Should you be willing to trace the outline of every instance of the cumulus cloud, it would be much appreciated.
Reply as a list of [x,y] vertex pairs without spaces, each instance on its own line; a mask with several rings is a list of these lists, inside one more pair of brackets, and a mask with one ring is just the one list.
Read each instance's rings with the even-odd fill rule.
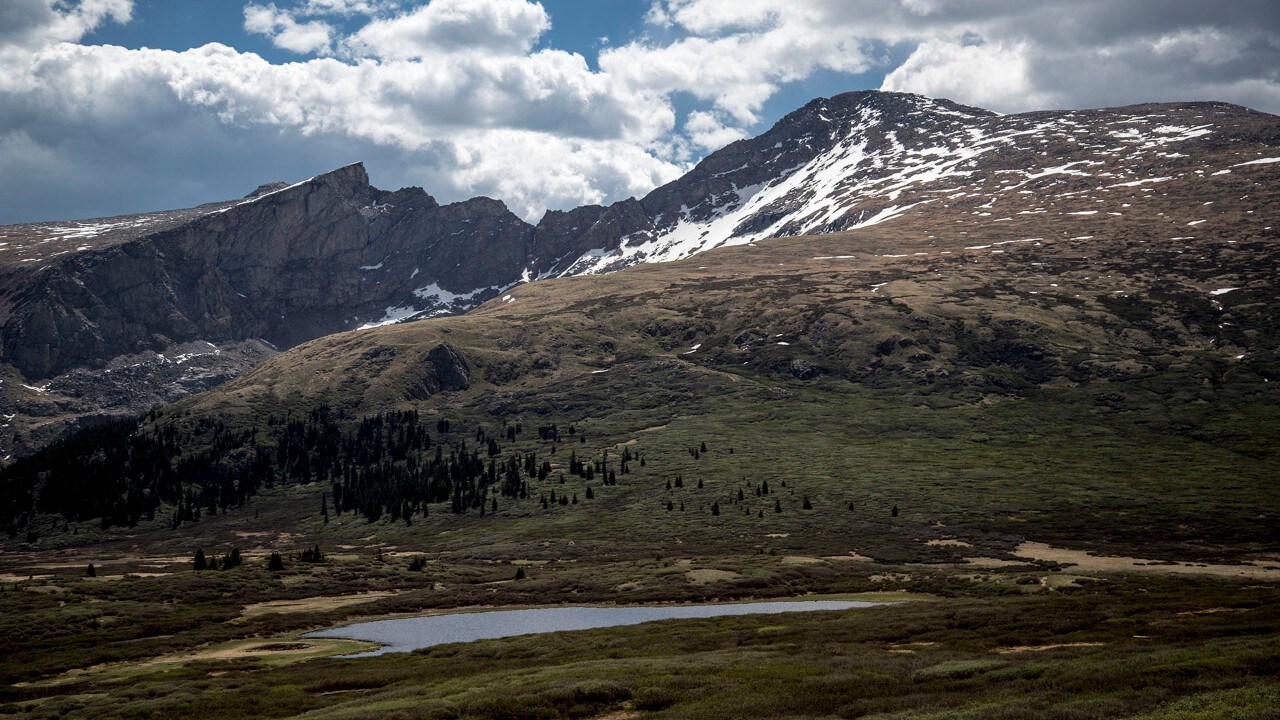
[[394,59],[413,59],[440,52],[457,52],[517,54],[526,53],[543,33],[550,28],[550,18],[540,4],[517,0],[435,0],[410,12],[390,18],[374,20],[347,39],[344,44],[352,56]]
[[726,126],[718,115],[712,112],[695,111],[690,113],[685,123],[685,132],[692,144],[704,152],[713,151],[748,136],[743,128]]
[[861,37],[822,31],[824,15],[821,3],[785,3],[774,0],[671,0],[654,4],[649,22],[678,28],[683,35],[668,43],[646,38],[604,50],[598,59],[602,70],[628,85],[664,95],[682,91],[714,104],[715,109],[731,116],[737,123],[754,125],[765,102],[785,83],[802,79],[820,69],[859,74],[873,66],[867,42]]
[[297,11],[303,15],[340,15],[344,16],[359,15],[373,15],[394,10],[400,6],[398,0],[306,0]]
[[122,23],[128,23],[132,16],[132,0],[82,0],[76,4],[44,0],[5,0],[0,6],[0,45],[6,49],[39,47],[51,42],[75,42],[107,20]]
[[[287,136],[342,151],[331,154],[333,166],[368,157],[373,178],[404,176],[399,167],[413,167],[417,175],[403,179],[424,186],[447,202],[480,193],[499,197],[528,219],[536,219],[547,209],[614,200],[642,193],[678,174],[683,167],[658,153],[660,141],[677,123],[670,103],[589,68],[583,56],[552,49],[530,49],[550,22],[542,6],[517,0],[438,0],[414,11],[373,20],[344,40],[348,55],[281,64],[216,43],[182,52],[85,45],[51,40],[5,65],[0,80],[0,122],[0,145],[9,151],[0,169],[70,189],[92,183],[72,183],[54,166],[109,167],[113,164],[170,163],[175,148],[155,143],[170,127],[188,128],[188,146],[222,147],[228,135],[247,145],[238,152],[254,164]],[[326,49],[331,41],[327,24],[309,40],[295,12],[309,8],[251,4],[245,10],[246,29],[270,35],[276,44],[301,52]],[[67,138],[88,138],[124,152],[107,152]],[[284,174],[270,169],[270,174],[240,180],[241,186]],[[369,8],[327,3],[327,13]],[[190,173],[205,164],[197,161],[180,165]],[[0,195],[0,203],[18,202],[16,194]],[[100,192],[78,193],[87,203]]]
[[941,40],[930,40],[921,43],[904,63],[886,75],[881,87],[885,90],[911,92],[932,97],[959,98],[969,104],[987,108],[1055,107],[1061,100],[1053,92],[1036,90],[1029,75],[1029,50],[1026,44],[1005,45],[1001,43],[966,44]]
[[[50,196],[75,197],[83,214],[209,200],[272,178],[290,179],[365,158],[376,182],[420,184],[446,201],[480,193],[499,197],[530,220],[549,208],[619,200],[669,180],[706,152],[761,129],[772,98],[791,83],[822,75],[876,73],[884,88],[944,97],[1005,112],[1179,99],[1220,99],[1280,112],[1280,6],[1268,0],[1211,3],[1171,0],[1118,3],[1111,0],[987,0],[965,3],[913,0],[650,0],[646,24],[588,57],[547,46],[554,17],[535,0],[256,0],[243,4],[245,29],[305,58],[283,65],[220,43],[179,52],[82,45],[87,34],[109,22],[128,23],[136,12],[131,0],[3,0],[0,4],[0,179],[0,223],[64,213]],[[120,201],[133,186],[133,206]]]
[[334,28],[327,23],[315,20],[300,23],[289,13],[280,10],[273,4],[264,5],[250,4],[244,8],[244,27],[247,32],[268,36],[275,46],[297,53],[304,54],[323,52],[330,50]]

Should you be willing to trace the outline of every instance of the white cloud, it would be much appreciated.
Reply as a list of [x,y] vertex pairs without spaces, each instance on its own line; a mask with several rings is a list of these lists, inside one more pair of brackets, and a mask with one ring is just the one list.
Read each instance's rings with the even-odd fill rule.
[[1028,47],[1024,44],[1008,46],[995,43],[965,44],[940,40],[929,40],[919,45],[905,62],[886,76],[881,87],[885,90],[914,93],[932,97],[959,99],[968,104],[986,108],[1051,108],[1060,101],[1053,93],[1035,90],[1028,73]]
[[268,36],[275,46],[301,54],[327,52],[331,47],[334,31],[333,26],[321,21],[298,22],[290,13],[279,10],[273,2],[267,5],[249,4],[244,7],[244,28],[247,32]]
[[297,12],[303,15],[372,15],[393,10],[399,6],[398,0],[306,0]]
[[[191,147],[218,146],[222,135],[233,134],[244,142],[278,145],[286,132],[322,146],[343,148],[333,165],[374,156],[369,165],[375,180],[393,163],[416,169],[416,177],[403,178],[449,201],[481,193],[501,198],[525,217],[536,219],[549,207],[558,209],[641,194],[678,174],[682,167],[660,156],[658,141],[675,127],[675,114],[666,100],[621,85],[608,76],[591,70],[583,57],[557,50],[528,51],[547,20],[539,5],[495,0],[486,12],[481,3],[440,3],[432,27],[415,14],[391,19],[385,29],[404,19],[415,30],[462,33],[469,23],[478,39],[483,17],[500,18],[482,42],[464,47],[443,46],[422,58],[320,58],[276,65],[257,55],[215,43],[183,52],[50,42],[0,70],[0,93],[13,92],[19,101],[0,104],[0,142],[18,152],[1,166],[30,168],[34,158],[80,153],[83,166],[146,162],[165,163],[172,148],[151,148],[157,127],[186,125]],[[293,18],[275,6],[254,5],[245,10],[247,28],[280,34]],[[103,134],[120,136],[102,143],[132,150],[119,156],[100,149],[72,148],[62,137],[102,138]],[[242,155],[273,156],[267,148],[241,147]],[[26,132],[42,118],[47,132]],[[199,162],[180,165],[188,175]],[[0,204],[18,198],[0,193]],[[261,176],[240,181],[256,185]]]
[[805,78],[819,68],[857,74],[873,66],[861,37],[821,31],[824,15],[817,3],[782,3],[775,0],[674,0],[655,5],[649,17],[651,22],[678,26],[688,34],[666,44],[645,38],[602,51],[599,60],[601,70],[629,85],[662,95],[683,91],[710,103],[742,125],[757,123],[762,106],[783,84]]
[[[882,88],[944,96],[1010,113],[1054,106],[1081,107],[1153,100],[1230,99],[1276,113],[1280,106],[1280,7],[1271,0],[1235,0],[1228,9],[1218,4],[1162,0],[1121,4],[1110,0],[1028,0],[961,3],[922,0],[654,0],[647,19],[659,32],[602,54],[601,65],[610,72],[660,93],[685,92],[709,102],[741,123],[750,124],[781,85],[823,69],[855,74],[872,68],[888,72]],[[885,59],[889,47],[907,47],[909,58],[895,69]]]
[[693,144],[703,151],[710,152],[748,136],[742,128],[726,126],[714,112],[695,111],[690,113],[685,123],[685,132]]
[[669,0],[665,3],[655,3],[653,13],[650,17],[651,22],[668,25],[678,25],[691,33],[699,35],[710,35],[728,32],[759,30],[775,25],[783,18],[786,8],[774,0]]
[[[760,128],[768,103],[783,87],[821,73],[886,72],[882,87],[940,96],[1005,112],[1179,99],[1221,99],[1280,112],[1280,8],[1270,0],[1234,0],[1229,13],[1219,4],[1164,0],[1123,4],[1108,0],[988,0],[968,3],[916,0],[651,0],[647,25],[600,47],[594,68],[583,56],[546,46],[553,17],[533,0],[257,0],[244,5],[244,27],[295,53],[322,55],[283,65],[217,43],[182,52],[79,45],[88,33],[108,22],[128,22],[135,13],[132,0],[0,0],[0,223],[73,199],[108,201],[136,185],[135,203],[169,204],[207,200],[270,178],[288,179],[365,158],[376,181],[420,184],[447,201],[478,193],[499,197],[530,219],[546,208],[619,200],[669,179],[702,154]],[[222,178],[214,191],[204,178]]]
[[30,49],[54,42],[75,42],[108,20],[126,24],[132,18],[133,0],[81,0],[77,2],[55,2],[51,0],[5,0],[0,5],[0,45],[6,49],[17,48]]
[[410,59],[421,58],[433,53],[465,51],[483,53],[526,54],[534,43],[550,26],[550,18],[540,4],[517,0],[436,0],[405,14],[385,19],[376,19],[345,40],[344,45],[351,55],[359,57],[375,57],[387,59]]
[[481,194],[503,199],[513,211],[535,222],[547,208],[565,209],[585,204],[599,204],[644,193],[678,176],[682,169],[660,159],[643,148],[624,141],[571,139],[540,132],[497,130],[464,132],[432,148],[446,160],[436,169],[428,171],[433,180],[432,187],[442,188],[458,198]]

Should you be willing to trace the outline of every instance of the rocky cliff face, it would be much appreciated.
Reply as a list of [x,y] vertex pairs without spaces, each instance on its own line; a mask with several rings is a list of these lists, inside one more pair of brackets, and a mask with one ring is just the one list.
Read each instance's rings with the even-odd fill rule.
[[418,187],[389,192],[374,188],[358,163],[293,185],[265,185],[243,200],[186,211],[179,221],[128,219],[107,222],[5,227],[12,251],[0,268],[5,280],[0,299],[0,339],[6,371],[0,379],[0,395],[34,426],[50,426],[36,436],[54,436],[70,419],[107,412],[135,412],[217,384],[279,350],[328,333],[399,319],[402,315],[450,312],[483,300],[519,278],[528,261],[534,230],[496,201],[484,198],[443,206]]
[[[71,420],[100,412],[133,412],[218,383],[277,351],[329,333],[468,310],[525,279],[606,272],[634,264],[679,259],[714,247],[749,244],[768,237],[830,233],[893,221],[898,228],[942,215],[986,224],[1043,215],[1124,217],[1122,197],[1150,200],[1164,182],[1223,176],[1232,167],[1203,167],[1208,153],[1266,160],[1280,142],[1280,126],[1274,117],[1215,102],[1005,116],[919,96],[866,92],[814,100],[757,138],[739,141],[705,158],[685,176],[638,199],[547,214],[536,227],[523,221],[498,201],[482,197],[443,206],[419,187],[387,192],[373,187],[359,163],[292,185],[266,184],[243,199],[179,211],[88,221],[0,227],[0,436],[17,430],[18,446],[55,435]],[[7,437],[0,444],[0,459],[14,448]]]

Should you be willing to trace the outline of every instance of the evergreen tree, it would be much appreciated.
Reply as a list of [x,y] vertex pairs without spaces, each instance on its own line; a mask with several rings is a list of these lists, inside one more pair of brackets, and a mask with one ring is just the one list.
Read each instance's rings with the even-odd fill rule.
[[809,510],[813,510],[812,505],[810,499],[806,494],[803,499],[802,509]]
[[898,506],[894,505],[891,509],[891,516],[894,517],[898,517],[899,513],[899,511]]
[[711,514],[714,516],[719,516],[720,512],[719,505],[718,507],[718,502],[713,502],[711,510]]
[[86,577],[93,578],[97,575],[95,567],[93,563],[89,563],[86,569]]
[[208,569],[208,564],[204,553],[202,549],[198,548],[194,556],[194,569],[197,571],[202,571]]
[[522,580],[526,578],[526,572],[523,566],[518,566],[515,575],[515,580]]
[[284,565],[283,560],[280,554],[273,552],[270,557],[267,568],[270,571],[284,571]]
[[775,497],[775,507],[774,509],[775,513],[782,513],[782,508],[780,504],[780,500]]

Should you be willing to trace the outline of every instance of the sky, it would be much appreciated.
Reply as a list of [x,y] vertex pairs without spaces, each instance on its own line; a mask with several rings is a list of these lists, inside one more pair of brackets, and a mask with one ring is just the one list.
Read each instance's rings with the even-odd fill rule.
[[497,198],[526,220],[535,221],[547,210],[616,202],[673,180],[711,151],[760,131],[815,97],[869,88],[918,93],[1004,112],[1111,106],[1155,101],[1218,100],[1280,114],[1280,3],[1270,0],[546,0],[0,0],[0,223],[93,217],[181,207],[243,196],[265,181],[296,181],[361,160],[377,187],[421,186],[443,203],[484,195]]

